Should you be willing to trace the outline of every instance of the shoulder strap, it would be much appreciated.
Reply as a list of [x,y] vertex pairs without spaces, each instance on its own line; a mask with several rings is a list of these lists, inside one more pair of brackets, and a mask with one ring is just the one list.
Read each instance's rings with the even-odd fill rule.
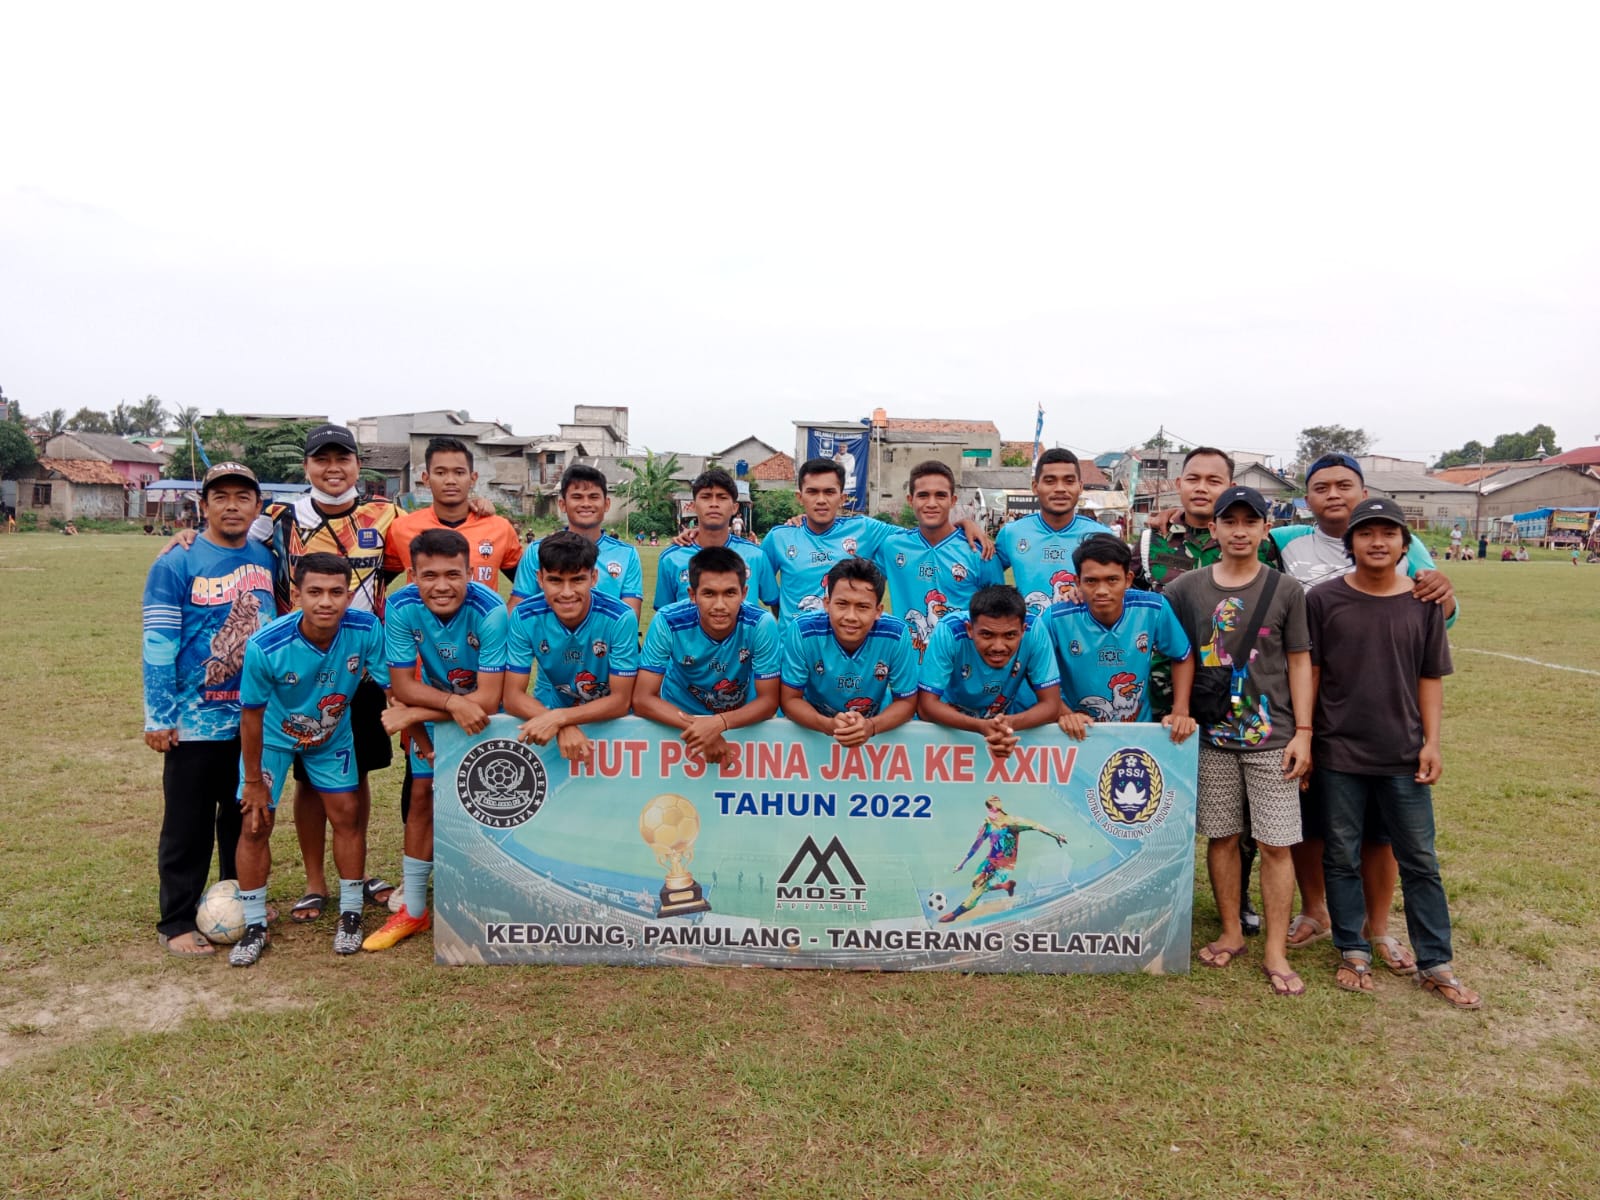
[[1278,584],[1281,573],[1266,566],[1268,574],[1261,597],[1256,607],[1250,613],[1247,620],[1246,637],[1234,659],[1235,664],[1248,668],[1260,626],[1260,620],[1267,612]]

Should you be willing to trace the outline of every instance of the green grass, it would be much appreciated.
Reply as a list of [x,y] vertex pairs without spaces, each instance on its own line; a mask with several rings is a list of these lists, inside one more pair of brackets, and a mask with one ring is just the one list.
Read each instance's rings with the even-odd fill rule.
[[[1438,791],[1441,855],[1456,917],[1458,970],[1488,998],[1482,1014],[1457,1014],[1385,974],[1371,999],[1336,992],[1327,944],[1297,954],[1311,991],[1302,1002],[1273,1001],[1254,965],[1180,978],[898,975],[692,970],[434,968],[425,937],[389,953],[338,960],[328,951],[332,925],[280,929],[277,946],[255,971],[171,960],[155,947],[154,846],[160,811],[159,761],[139,740],[137,599],[153,542],[91,536],[0,538],[4,708],[0,753],[0,1190],[19,1196],[557,1196],[1590,1197],[1600,1194],[1600,951],[1600,827],[1591,746],[1600,715],[1594,678],[1471,652],[1487,649],[1600,671],[1600,567],[1452,563],[1465,611],[1455,636],[1457,673],[1447,685],[1446,776]],[[372,863],[392,874],[399,856],[395,771],[377,778]],[[303,883],[289,831],[280,831],[274,899],[291,901]],[[1198,941],[1211,937],[1216,916],[1202,874],[1195,902]]]

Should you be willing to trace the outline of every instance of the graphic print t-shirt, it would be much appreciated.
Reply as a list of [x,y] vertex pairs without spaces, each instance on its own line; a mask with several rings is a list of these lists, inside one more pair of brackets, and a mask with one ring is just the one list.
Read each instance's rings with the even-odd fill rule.
[[391,671],[410,672],[420,664],[420,681],[430,687],[467,696],[477,690],[479,672],[498,673],[505,669],[508,612],[498,593],[480,584],[470,582],[462,606],[450,618],[442,620],[425,605],[415,584],[409,585],[390,596],[385,630],[386,658]]
[[610,695],[610,679],[636,676],[639,658],[637,619],[631,607],[595,588],[591,593],[589,611],[574,630],[566,627],[540,592],[511,611],[508,624],[506,667],[508,688],[526,687],[525,681],[514,677],[529,675],[537,663],[533,697],[548,709],[572,707]]
[[1059,683],[1057,664],[1042,619],[1030,614],[1025,618],[1023,635],[1015,655],[1001,667],[991,667],[983,658],[971,636],[969,613],[959,612],[946,616],[935,630],[919,670],[919,689],[928,692],[966,715],[983,718],[1024,711],[1037,703],[1036,691]]
[[384,614],[385,588],[383,571],[387,536],[400,511],[387,499],[378,498],[356,505],[343,515],[327,516],[307,494],[288,504],[271,504],[252,529],[252,536],[270,543],[276,558],[275,592],[278,614],[286,614],[292,610],[291,592],[293,571],[300,558],[309,553],[330,553],[348,558],[354,575],[351,608],[373,613],[381,620]]
[[888,581],[890,611],[907,622],[918,656],[925,655],[935,627],[947,616],[967,609],[978,588],[1004,582],[1004,571],[996,557],[987,561],[969,544],[965,533],[959,528],[936,544],[930,544],[920,529],[905,530],[888,537],[876,557]]
[[150,567],[143,599],[143,665],[146,730],[178,729],[181,741],[227,741],[238,735],[240,682],[248,639],[272,621],[274,614],[273,555],[256,541],[238,549],[225,548],[201,536],[189,549],[161,554]]
[[1216,725],[1202,726],[1202,734],[1213,747],[1236,751],[1254,751],[1281,748],[1293,737],[1295,724],[1288,678],[1288,653],[1310,650],[1304,590],[1281,579],[1269,611],[1257,615],[1258,636],[1247,665],[1236,661],[1235,650],[1244,639],[1243,620],[1257,608],[1270,568],[1261,566],[1250,584],[1236,590],[1216,585],[1215,566],[1189,572],[1168,584],[1163,594],[1177,614],[1195,650],[1197,667],[1226,666],[1233,674],[1231,713]]

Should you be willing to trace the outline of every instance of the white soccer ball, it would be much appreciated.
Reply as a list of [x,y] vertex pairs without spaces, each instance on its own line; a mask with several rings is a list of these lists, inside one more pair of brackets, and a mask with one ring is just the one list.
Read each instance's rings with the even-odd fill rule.
[[217,944],[233,944],[241,938],[245,929],[244,907],[237,880],[223,880],[212,885],[204,894],[196,912],[196,925],[199,932],[211,942]]
[[947,903],[945,895],[941,892],[932,892],[927,898],[926,903],[929,909],[934,912],[941,912],[945,911]]

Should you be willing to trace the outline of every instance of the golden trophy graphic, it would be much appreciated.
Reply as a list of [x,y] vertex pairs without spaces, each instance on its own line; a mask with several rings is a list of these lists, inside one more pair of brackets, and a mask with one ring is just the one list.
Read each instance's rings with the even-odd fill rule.
[[686,797],[665,792],[651,800],[641,812],[639,824],[641,837],[667,872],[657,912],[658,917],[687,915],[710,910],[711,906],[703,897],[702,888],[692,877],[687,865],[693,860],[693,843],[699,834],[700,822],[697,810]]

